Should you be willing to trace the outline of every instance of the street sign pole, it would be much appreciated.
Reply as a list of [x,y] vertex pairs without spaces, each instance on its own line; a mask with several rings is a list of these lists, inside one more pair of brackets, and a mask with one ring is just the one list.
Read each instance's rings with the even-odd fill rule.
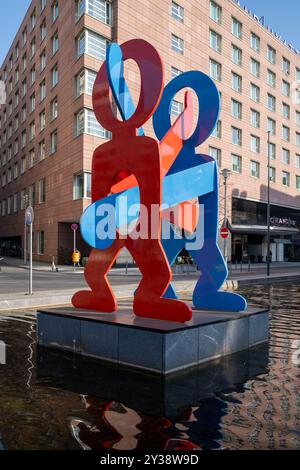
[[33,209],[30,205],[26,210],[25,212],[26,216],[26,225],[28,225],[30,229],[29,232],[29,264],[30,262],[29,271],[29,295],[33,295],[33,229],[34,213]]
[[30,227],[30,238],[29,242],[30,258],[30,271],[29,288],[29,295],[33,295],[33,245],[33,225],[31,222]]

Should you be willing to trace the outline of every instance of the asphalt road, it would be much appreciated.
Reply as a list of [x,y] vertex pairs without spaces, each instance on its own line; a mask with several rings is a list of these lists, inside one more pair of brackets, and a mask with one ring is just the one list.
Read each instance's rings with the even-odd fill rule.
[[[33,273],[33,286],[35,292],[50,291],[74,290],[87,287],[83,274],[84,273],[35,271]],[[18,267],[14,267],[6,265],[2,265],[2,270],[0,273],[0,295],[9,293],[11,294],[15,292],[24,293],[28,291],[29,275],[29,271]],[[117,274],[115,271],[109,278],[112,286],[120,286],[138,284],[140,279],[140,275],[136,273],[131,273],[127,275],[124,273]],[[242,279],[257,275],[263,277],[267,267],[264,265],[253,267],[249,273],[248,268],[245,264],[242,271],[233,269],[230,274],[229,278],[234,279]],[[291,275],[300,275],[300,266],[298,263],[287,266],[272,265],[270,273],[279,275],[287,273]],[[193,272],[182,274],[173,274],[173,280],[190,281],[197,280],[199,276],[199,272]]]
[[[87,287],[84,277],[82,273],[62,272],[49,272],[33,271],[33,287],[35,292],[48,291],[60,291],[70,289],[84,288]],[[19,292],[25,292],[28,290],[29,276],[29,271],[25,269],[8,266],[2,266],[2,270],[0,273],[0,294]],[[132,284],[138,284],[141,276],[137,274],[127,274],[129,275],[123,274],[114,274],[110,276],[111,286],[118,286]],[[197,279],[199,275],[196,273],[191,273],[187,274],[182,274],[172,276],[181,280],[185,279],[190,280]]]

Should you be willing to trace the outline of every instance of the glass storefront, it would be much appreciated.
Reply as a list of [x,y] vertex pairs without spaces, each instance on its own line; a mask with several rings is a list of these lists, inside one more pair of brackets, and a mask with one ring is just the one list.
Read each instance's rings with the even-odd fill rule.
[[[232,262],[248,261],[261,263],[266,261],[267,251],[267,204],[233,197],[232,202]],[[286,261],[291,262],[296,261],[300,261],[300,210],[275,205],[271,205],[270,212],[271,240],[270,255],[273,261]]]

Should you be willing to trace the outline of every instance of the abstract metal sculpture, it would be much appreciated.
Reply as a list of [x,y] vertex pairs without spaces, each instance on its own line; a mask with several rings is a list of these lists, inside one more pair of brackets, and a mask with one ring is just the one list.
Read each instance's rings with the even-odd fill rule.
[[[177,77],[163,89],[163,64],[156,50],[144,40],[136,39],[127,42],[120,46],[113,44],[109,46],[106,59],[97,76],[93,91],[93,105],[96,117],[101,125],[112,133],[112,140],[95,149],[92,165],[92,203],[83,214],[81,221],[82,236],[93,249],[85,270],[85,278],[92,291],[79,291],[72,299],[74,307],[112,313],[117,307],[116,300],[107,280],[107,274],[122,248],[126,246],[135,260],[143,276],[134,298],[133,310],[136,315],[146,317],[183,322],[191,319],[191,309],[184,303],[178,300],[171,284],[171,271],[170,267],[182,249],[187,248],[201,272],[193,297],[194,307],[216,310],[238,311],[246,309],[246,300],[237,294],[218,291],[227,276],[227,267],[217,244],[218,228],[218,169],[214,159],[206,155],[196,155],[195,148],[206,140],[212,132],[218,120],[220,104],[219,93],[213,81],[205,74],[195,71],[185,73]],[[185,109],[172,126],[170,119],[170,109],[173,98],[177,92],[186,87],[193,88],[198,98],[200,111],[195,131],[191,137],[186,138],[192,128],[193,108],[192,97],[188,91],[185,95]],[[139,66],[141,77],[141,90],[138,105],[135,109],[124,75],[124,62],[132,58]],[[153,125],[158,141],[145,136],[142,127],[154,113]],[[118,120],[112,109],[110,94],[110,88],[122,119]],[[187,217],[177,217],[174,211],[178,207],[183,210],[187,207],[192,208]],[[204,231],[204,239],[201,247],[197,241],[198,227]],[[177,234],[176,227],[193,234],[187,239]],[[138,238],[132,236],[132,227],[141,234]],[[203,205],[204,217],[200,217],[199,205]],[[162,221],[163,227],[170,236],[161,233]],[[109,211],[114,217],[107,218]],[[196,197],[199,204],[194,203]]]

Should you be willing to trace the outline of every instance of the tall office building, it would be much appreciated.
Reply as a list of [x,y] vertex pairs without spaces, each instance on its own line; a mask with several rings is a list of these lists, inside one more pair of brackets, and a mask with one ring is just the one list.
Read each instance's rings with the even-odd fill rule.
[[[218,160],[220,168],[220,224],[224,219],[224,169],[231,171],[227,183],[227,217],[232,233],[228,254],[236,261],[247,255],[258,262],[266,257],[268,150],[270,155],[271,207],[271,248],[273,260],[300,260],[300,53],[250,12],[231,0],[130,0],[54,0],[33,0],[0,70],[0,80],[5,81],[6,101],[0,107],[0,205],[0,246],[2,254],[22,254],[24,247],[24,208],[30,203],[34,208],[34,255],[36,260],[50,261],[54,255],[57,262],[69,261],[72,250],[71,224],[79,221],[82,211],[90,204],[91,180],[90,173],[93,150],[111,136],[99,125],[93,113],[91,93],[96,74],[105,56],[107,46],[112,40],[121,43],[132,38],[145,38],[159,50],[165,65],[166,82],[184,71],[197,69],[211,75],[220,90],[222,107],[219,122],[213,134],[197,151],[210,154]],[[136,98],[140,87],[137,67],[129,61],[126,65],[126,77]],[[178,94],[172,104],[172,114],[176,117],[183,108],[182,94]],[[89,250],[79,239],[78,244],[83,254]],[[149,123],[145,129],[150,135],[152,131]],[[271,142],[268,147],[268,130]]]

